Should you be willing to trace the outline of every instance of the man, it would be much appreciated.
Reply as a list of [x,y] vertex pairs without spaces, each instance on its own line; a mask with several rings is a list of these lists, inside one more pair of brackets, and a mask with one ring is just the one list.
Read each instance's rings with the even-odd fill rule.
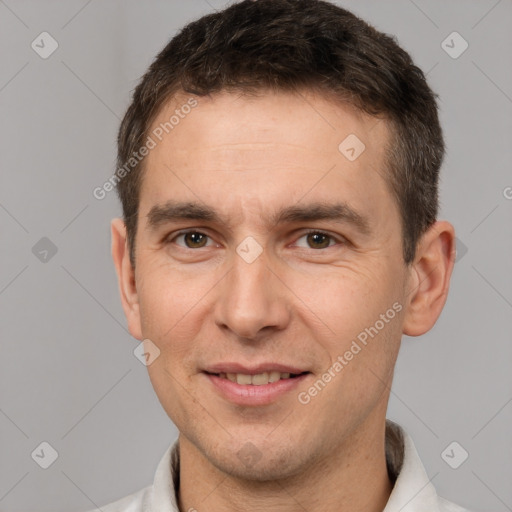
[[439,497],[425,473],[409,435],[385,418],[395,363],[403,334],[419,336],[433,327],[445,303],[454,261],[454,229],[448,222],[437,220],[438,175],[444,150],[435,97],[418,68],[396,42],[338,6],[318,0],[261,0],[241,2],[187,25],[157,56],[135,91],[119,132],[117,182],[124,218],[112,221],[112,251],[120,286],[121,298],[131,334],[144,342],[150,379],[161,403],[181,434],[161,460],[153,485],[108,506],[103,511],[204,511],[440,512],[465,510]]

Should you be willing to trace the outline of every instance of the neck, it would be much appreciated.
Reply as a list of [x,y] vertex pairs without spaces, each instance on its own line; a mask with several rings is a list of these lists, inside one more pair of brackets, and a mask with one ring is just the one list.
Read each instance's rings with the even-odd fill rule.
[[283,512],[302,510],[313,512],[382,512],[388,500],[393,486],[388,477],[385,455],[385,421],[378,428],[373,425],[372,429],[358,428],[357,432],[346,437],[339,445],[329,452],[329,456],[310,465],[301,473],[285,479],[263,482],[238,479],[219,470],[183,436],[179,437],[180,457],[180,474],[179,507],[182,512],[208,510],[212,512],[250,511]]

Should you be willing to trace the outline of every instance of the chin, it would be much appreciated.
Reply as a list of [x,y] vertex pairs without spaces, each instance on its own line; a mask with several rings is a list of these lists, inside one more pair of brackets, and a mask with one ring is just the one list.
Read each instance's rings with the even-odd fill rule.
[[245,443],[239,443],[239,447],[234,451],[231,446],[226,450],[208,457],[211,463],[221,471],[238,479],[254,482],[264,482],[287,479],[301,472],[301,468],[307,467],[306,461],[299,460],[296,447],[282,445],[274,446],[267,443],[246,441]]
[[244,480],[250,482],[257,482],[261,483],[286,479],[294,476],[299,470],[293,470],[293,465],[288,460],[286,464],[281,464],[268,460],[261,459],[258,463],[253,466],[249,466],[240,462],[236,456],[231,460],[226,460],[218,461],[217,466],[221,471],[234,477],[240,480]]

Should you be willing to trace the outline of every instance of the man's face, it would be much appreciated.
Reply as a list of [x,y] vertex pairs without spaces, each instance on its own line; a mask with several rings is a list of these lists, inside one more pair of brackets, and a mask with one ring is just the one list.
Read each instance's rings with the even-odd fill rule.
[[[262,481],[299,473],[304,468],[326,460],[336,450],[383,425],[393,369],[400,343],[409,275],[402,256],[401,225],[398,209],[386,183],[385,147],[388,135],[387,124],[311,93],[265,94],[257,98],[225,93],[202,99],[148,155],[140,197],[135,274],[136,302],[129,329],[136,338],[152,340],[161,354],[147,369],[160,402],[186,441],[219,470]],[[219,217],[181,218],[171,207],[179,203],[194,203]],[[168,120],[188,98],[175,98],[159,115],[151,129]],[[317,206],[338,206],[338,217],[319,218]],[[301,375],[285,379],[287,372]]]

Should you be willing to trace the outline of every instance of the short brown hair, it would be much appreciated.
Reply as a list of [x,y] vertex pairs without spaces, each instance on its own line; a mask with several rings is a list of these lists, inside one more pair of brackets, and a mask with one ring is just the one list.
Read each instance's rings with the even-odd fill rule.
[[[154,119],[171,97],[180,92],[203,96],[224,90],[251,93],[268,90],[281,91],[318,90],[340,99],[371,115],[387,120],[392,136],[388,149],[388,183],[398,205],[402,221],[403,255],[406,265],[413,261],[418,239],[436,219],[438,207],[438,176],[444,153],[444,144],[437,111],[436,96],[429,87],[423,73],[392,37],[380,32],[350,12],[324,0],[244,0],[216,13],[205,16],[185,26],[157,56],[136,87],[133,98],[119,129],[117,166],[119,170],[143,144]],[[135,241],[143,164],[143,160],[118,182],[117,186],[127,230],[131,261],[135,265]]]

